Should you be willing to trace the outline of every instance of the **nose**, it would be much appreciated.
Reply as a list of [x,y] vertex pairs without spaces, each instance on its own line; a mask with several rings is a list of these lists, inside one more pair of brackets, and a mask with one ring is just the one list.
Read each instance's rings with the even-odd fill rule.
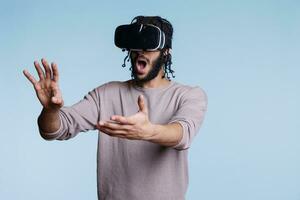
[[143,51],[132,51],[131,53],[132,55],[137,57],[140,56],[145,56],[145,52]]
[[136,51],[137,54],[140,55],[144,55],[145,53],[145,51],[141,50],[140,51]]

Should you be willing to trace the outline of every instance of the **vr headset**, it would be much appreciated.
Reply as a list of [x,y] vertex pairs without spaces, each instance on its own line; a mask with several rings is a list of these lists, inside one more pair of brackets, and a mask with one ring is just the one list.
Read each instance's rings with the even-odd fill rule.
[[115,35],[114,40],[116,46],[124,50],[133,51],[151,51],[160,50],[164,48],[171,48],[171,39],[167,37],[166,36],[164,32],[158,27],[154,25],[150,24],[143,24],[133,23],[131,24],[118,26],[115,31]]

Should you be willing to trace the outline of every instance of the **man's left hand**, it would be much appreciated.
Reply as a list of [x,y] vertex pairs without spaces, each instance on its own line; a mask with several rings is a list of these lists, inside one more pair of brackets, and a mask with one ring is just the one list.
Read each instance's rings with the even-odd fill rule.
[[96,125],[97,129],[98,129],[102,132],[113,137],[126,138],[126,139],[137,140],[147,140],[151,138],[154,134],[154,124],[153,124],[149,121],[148,114],[148,110],[144,100],[144,97],[141,95],[139,95],[138,100],[139,111],[135,114],[131,116],[127,117],[116,115],[111,116],[111,120],[107,121],[101,121]]

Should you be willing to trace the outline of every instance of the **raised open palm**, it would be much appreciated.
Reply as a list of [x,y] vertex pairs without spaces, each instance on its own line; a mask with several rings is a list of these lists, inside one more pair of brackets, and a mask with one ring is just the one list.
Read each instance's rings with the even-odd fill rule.
[[22,71],[26,77],[33,85],[36,92],[38,98],[40,102],[45,109],[58,109],[62,107],[63,105],[63,100],[61,92],[59,88],[59,83],[58,85],[59,78],[59,74],[57,66],[55,63],[51,63],[51,66],[49,66],[48,62],[44,59],[41,60],[44,70],[41,68],[40,64],[36,61],[35,60],[34,65],[38,74],[40,80],[38,81],[26,70]]

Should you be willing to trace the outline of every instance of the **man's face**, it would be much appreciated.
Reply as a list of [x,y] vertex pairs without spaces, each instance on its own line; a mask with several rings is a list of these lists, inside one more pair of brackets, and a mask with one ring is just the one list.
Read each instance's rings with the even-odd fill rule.
[[163,64],[162,53],[159,51],[132,51],[131,54],[132,74],[135,80],[139,82],[146,82],[151,80],[155,78],[159,73]]

